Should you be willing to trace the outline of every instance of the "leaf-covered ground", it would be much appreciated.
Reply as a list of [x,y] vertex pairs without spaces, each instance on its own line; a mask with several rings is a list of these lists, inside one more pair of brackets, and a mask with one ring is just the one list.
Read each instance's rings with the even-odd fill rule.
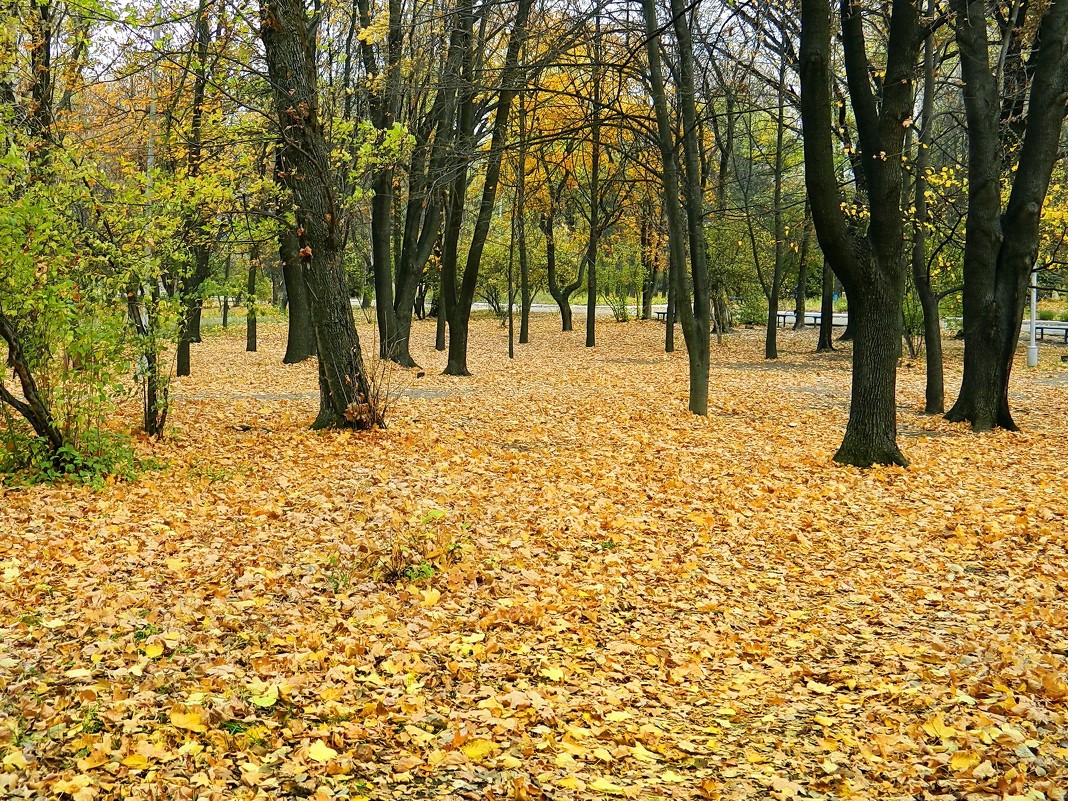
[[[7,490],[0,497],[0,797],[47,799],[411,798],[512,799],[679,798],[1064,799],[1068,778],[1068,373],[1049,347],[1038,370],[1017,369],[1014,401],[1024,433],[979,435],[922,414],[922,364],[902,365],[900,439],[913,467],[860,471],[831,463],[848,411],[848,355],[812,356],[813,333],[782,333],[784,358],[764,364],[760,331],[742,331],[714,350],[710,415],[699,419],[685,411],[685,355],[661,353],[662,324],[604,325],[594,351],[546,317],[535,321],[532,343],[508,363],[503,332],[490,320],[475,323],[470,379],[442,377],[429,326],[416,327],[423,379],[399,371],[390,376],[397,398],[388,430],[367,434],[309,432],[316,368],[280,365],[285,330],[267,327],[259,354],[245,354],[240,333],[212,337],[194,349],[194,376],[174,385],[173,433],[163,444],[140,443],[166,467],[101,491],[68,487]],[[947,386],[958,385],[960,352],[951,348]]]

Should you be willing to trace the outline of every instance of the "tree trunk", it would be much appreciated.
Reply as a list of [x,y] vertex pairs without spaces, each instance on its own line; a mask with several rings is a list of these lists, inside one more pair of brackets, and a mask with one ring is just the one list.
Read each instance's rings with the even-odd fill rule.
[[854,300],[857,328],[854,348],[849,420],[843,441],[834,458],[839,463],[865,467],[875,464],[907,464],[896,443],[896,399],[894,390],[902,335],[901,297],[904,287],[889,286],[885,288],[873,287],[871,292],[858,293]]
[[[501,70],[496,108],[485,169],[482,195],[473,229],[462,279],[458,282],[456,258],[442,260],[442,268],[445,274],[444,289],[449,326],[449,358],[444,374],[463,376],[470,375],[467,365],[468,328],[479,268],[492,221],[512,103],[518,92],[522,71],[518,58],[526,36],[526,26],[533,0],[518,0],[513,25]],[[474,131],[473,100],[469,93],[465,100],[458,127],[458,141],[465,152],[471,147]],[[453,189],[454,213],[453,226],[459,226],[463,211],[455,209],[455,202],[464,203],[467,169],[457,172],[458,176]],[[466,47],[470,51],[472,37],[468,37]],[[467,56],[468,68],[473,54],[469,52]],[[470,84],[472,76],[464,84]]]
[[821,316],[817,349],[817,353],[834,351],[833,340],[833,296],[835,277],[828,261],[824,258],[822,273]]
[[[17,398],[0,382],[0,400],[15,409],[32,427],[36,435],[46,441],[53,456],[65,445],[65,438],[62,431],[56,423],[47,404],[42,396],[30,366],[23,352],[20,340],[14,326],[9,319],[0,312],[0,337],[7,343],[8,351],[7,362],[19,380],[24,400]],[[4,369],[4,364],[0,361],[0,370]]]
[[263,0],[261,4],[261,35],[284,145],[281,154],[285,186],[291,194],[295,212],[298,255],[308,295],[319,365],[320,409],[313,428],[346,427],[369,428],[385,424],[375,405],[344,280],[340,238],[341,210],[334,195],[330,155],[319,117],[315,64],[305,9],[301,0]]
[[259,244],[254,244],[249,255],[249,264],[246,291],[247,298],[246,303],[246,352],[257,352],[257,304],[256,291],[257,271],[260,261],[260,248]]
[[591,77],[592,85],[590,138],[591,152],[589,193],[590,205],[588,218],[589,224],[589,233],[585,257],[587,272],[586,348],[596,347],[596,310],[598,294],[597,267],[601,223],[600,218],[601,205],[600,188],[601,138],[601,38],[601,18],[599,7],[596,12],[593,45],[593,67]]
[[[969,197],[964,259],[964,374],[959,398],[945,417],[952,422],[969,421],[976,432],[998,427],[1017,430],[1009,405],[1009,380],[1020,333],[1030,276],[1038,250],[1038,224],[1058,151],[1068,85],[1068,3],[1051,3],[1042,15],[1027,68],[1018,70],[1031,75],[1030,92],[1001,93],[989,60],[991,48],[985,17],[986,4],[975,0],[953,0],[956,38],[960,52],[969,140],[968,183]],[[1012,145],[1024,124],[1023,140],[1006,209],[1001,213],[1000,184],[1003,168],[1011,166]],[[1025,9],[1014,23],[1021,31],[1027,21]]]
[[844,283],[851,305],[850,321],[855,327],[850,415],[843,442],[834,460],[862,467],[878,464],[908,464],[896,444],[896,369],[901,343],[904,278],[903,149],[907,119],[913,114],[915,72],[920,41],[920,15],[918,0],[895,0],[890,10],[885,74],[878,97],[873,88],[860,7],[849,0],[840,0],[841,36],[848,88],[857,128],[862,168],[870,199],[868,229],[863,237],[850,233],[835,172],[835,154],[832,146],[831,35],[830,7],[826,0],[802,0],[800,69],[805,178],[816,231],[824,255]]
[[769,294],[768,325],[766,331],[765,358],[769,360],[778,359],[777,342],[777,318],[781,290],[784,279],[785,267],[785,228],[782,207],[783,179],[783,148],[786,124],[785,112],[786,72],[786,60],[781,60],[779,70],[777,92],[776,137],[776,148],[774,160],[773,209],[774,242],[774,261],[771,290]]
[[[935,46],[933,34],[928,34],[924,47],[923,96],[921,115],[922,126],[915,158],[915,189],[914,193],[915,215],[912,257],[913,282],[920,302],[923,316],[926,372],[925,414],[940,414],[944,412],[944,384],[943,357],[938,299],[932,287],[927,254],[927,230],[928,212],[926,196],[928,185],[926,174],[930,161],[930,146],[933,140],[935,101]],[[933,0],[928,0],[928,15],[933,13]]]
[[224,267],[224,278],[222,312],[222,326],[224,330],[228,329],[230,303],[229,290],[229,283],[231,272],[231,256],[228,252]]
[[288,304],[287,346],[283,360],[285,364],[301,363],[315,354],[315,338],[306,286],[301,271],[298,254],[299,248],[295,232],[286,226],[279,233],[279,254]]

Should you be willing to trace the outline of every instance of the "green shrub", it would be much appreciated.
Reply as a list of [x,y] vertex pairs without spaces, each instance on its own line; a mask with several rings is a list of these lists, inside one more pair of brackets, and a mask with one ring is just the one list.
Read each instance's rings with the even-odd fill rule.
[[1055,313],[1053,310],[1045,309],[1038,309],[1037,312],[1037,319],[1043,321],[1051,321],[1055,319]]
[[108,478],[130,480],[143,470],[158,467],[153,463],[140,460],[132,450],[129,437],[117,434],[91,431],[82,436],[78,447],[68,444],[53,453],[44,439],[33,436],[25,426],[9,425],[0,429],[0,480],[9,485],[26,485],[68,482],[100,488]]
[[743,296],[736,309],[736,320],[739,325],[762,325],[767,323],[768,309],[767,300],[761,295],[750,294]]

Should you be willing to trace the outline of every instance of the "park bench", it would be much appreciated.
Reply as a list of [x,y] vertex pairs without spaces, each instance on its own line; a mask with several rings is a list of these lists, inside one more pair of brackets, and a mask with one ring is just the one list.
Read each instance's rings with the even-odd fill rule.
[[[777,314],[777,322],[782,328],[793,322],[795,316],[793,311],[779,311]],[[805,312],[804,316],[805,324],[815,326],[820,324],[822,317],[821,312]],[[837,327],[843,327],[847,323],[832,316],[832,326]]]
[[1048,331],[1052,336],[1061,335],[1065,343],[1068,343],[1068,323],[1060,322],[1050,322],[1035,322],[1035,329],[1036,338],[1044,341],[1044,336]]

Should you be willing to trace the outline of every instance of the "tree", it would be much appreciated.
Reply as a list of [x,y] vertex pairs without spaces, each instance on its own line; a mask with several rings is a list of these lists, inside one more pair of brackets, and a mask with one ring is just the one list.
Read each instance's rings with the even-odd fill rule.
[[836,175],[832,136],[831,12],[827,0],[802,0],[801,13],[801,109],[807,185],[816,233],[823,253],[845,287],[851,303],[851,322],[855,329],[850,415],[843,441],[834,458],[839,462],[867,468],[875,464],[908,464],[897,445],[896,404],[896,374],[902,335],[901,313],[905,282],[903,190],[903,150],[906,130],[912,121],[918,53],[922,36],[918,0],[896,0],[890,5],[885,68],[882,72],[869,58],[862,4],[853,0],[840,0],[841,37],[849,96],[856,122],[860,160],[869,195],[867,232],[854,234],[847,223]]
[[[1014,2],[1012,14],[994,13],[1000,27],[1000,41],[991,41],[988,17],[992,4],[981,0],[953,0],[955,31],[960,56],[968,134],[968,202],[964,262],[964,374],[958,399],[945,417],[953,422],[968,421],[977,432],[997,427],[1016,430],[1008,400],[1009,378],[1021,328],[1030,275],[1037,258],[1040,218],[1058,151],[1068,89],[1068,3],[1056,2],[1043,6]],[[1008,201],[1002,207],[1002,188],[1009,183]],[[1036,24],[1029,16],[1044,8]],[[1026,37],[1035,30],[1028,55]]]
[[313,428],[350,426],[366,428],[384,424],[380,412],[372,403],[373,397],[346,288],[341,255],[341,223],[326,140],[319,115],[318,94],[313,45],[306,10],[301,0],[263,0],[260,6],[261,34],[283,145],[281,155],[283,185],[290,192],[294,209],[290,225],[295,231],[302,274],[308,294],[310,314],[318,354],[320,397],[320,409]]
[[[648,77],[656,118],[657,143],[660,150],[669,248],[669,271],[675,311],[681,324],[687,347],[689,372],[689,410],[695,414],[707,415],[710,344],[710,311],[703,221],[705,213],[695,93],[693,48],[689,16],[682,0],[671,0],[670,8],[678,55],[676,88],[680,109],[678,124],[682,134],[676,139],[676,126],[669,112],[660,49],[660,29],[654,0],[642,0],[643,17],[645,22]],[[692,306],[686,278],[687,263],[692,292]],[[673,325],[669,308],[668,327]],[[681,150],[682,164],[677,160]]]

